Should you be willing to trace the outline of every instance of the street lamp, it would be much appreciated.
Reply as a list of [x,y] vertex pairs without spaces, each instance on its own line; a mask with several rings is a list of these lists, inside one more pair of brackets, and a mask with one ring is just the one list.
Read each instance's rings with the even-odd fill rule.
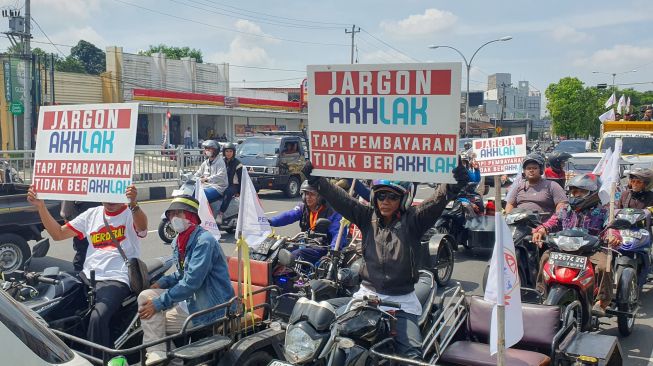
[[616,73],[609,73],[596,71],[592,71],[593,74],[600,74],[611,75],[612,77],[612,88],[614,91],[615,85],[615,77],[618,75],[637,72],[636,68],[632,70]]
[[469,92],[470,76],[471,66],[475,56],[482,48],[491,43],[497,42],[508,41],[512,39],[512,36],[505,36],[500,38],[489,41],[483,44],[477,48],[468,62],[467,59],[461,51],[451,46],[441,45],[432,45],[428,47],[432,49],[441,48],[448,48],[453,50],[457,52],[463,59],[465,63],[467,71],[467,86],[466,91],[465,114],[465,138],[469,135],[468,125],[469,119]]

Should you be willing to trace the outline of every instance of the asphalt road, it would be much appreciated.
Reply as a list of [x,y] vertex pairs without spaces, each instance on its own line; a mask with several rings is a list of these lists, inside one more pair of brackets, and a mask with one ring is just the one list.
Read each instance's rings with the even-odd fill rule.
[[[624,365],[641,366],[653,364],[653,343],[650,339],[653,335],[653,286],[647,284],[641,299],[642,305],[639,312],[636,327],[632,335],[626,338],[621,339],[621,345],[625,358]],[[482,295],[482,289],[480,284],[487,262],[491,255],[491,251],[479,251],[469,252],[461,247],[456,254],[456,261],[452,281],[459,282],[467,293],[478,295]],[[142,242],[142,257],[147,258],[163,256],[171,253],[170,246],[164,245],[159,238],[156,230],[159,222],[161,213],[168,207],[169,201],[141,202],[143,210],[148,215],[150,231],[148,235]],[[74,254],[72,247],[72,239],[60,242],[53,242],[47,257],[34,260],[30,270],[39,270],[48,266],[58,266],[63,270],[72,270],[70,262]],[[299,200],[285,198],[281,192],[261,190],[260,197],[265,213],[270,217],[293,207]],[[236,255],[234,235],[224,233],[220,241],[222,245],[226,255]],[[297,224],[275,229],[277,234],[290,236],[296,234],[299,229]],[[603,325],[600,333],[618,336],[618,332],[615,321],[610,321],[609,324]],[[416,198],[426,198],[433,189],[423,186],[419,190]]]

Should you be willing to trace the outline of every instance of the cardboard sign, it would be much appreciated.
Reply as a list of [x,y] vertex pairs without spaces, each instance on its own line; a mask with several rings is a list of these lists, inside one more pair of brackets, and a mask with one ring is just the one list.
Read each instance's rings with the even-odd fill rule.
[[343,65],[322,65],[308,66],[310,151],[315,175],[354,178],[386,179],[419,182],[454,182],[451,172],[457,165],[457,143],[460,119],[460,89],[461,63],[425,63],[421,64]]
[[526,146],[526,135],[513,135],[501,137],[484,139],[478,139],[473,141],[472,147],[476,162],[478,162],[481,176],[488,176],[519,173],[523,158],[527,155]]
[[40,108],[33,178],[32,182],[40,199],[67,200],[120,203],[127,202],[126,189],[132,182],[133,166],[138,110],[138,103],[116,103],[112,104],[98,104],[55,106],[44,106]]

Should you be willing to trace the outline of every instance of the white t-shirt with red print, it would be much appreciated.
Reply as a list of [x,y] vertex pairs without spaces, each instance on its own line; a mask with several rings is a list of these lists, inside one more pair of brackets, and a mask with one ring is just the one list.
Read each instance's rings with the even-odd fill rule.
[[65,225],[75,231],[79,239],[87,238],[89,244],[83,268],[84,273],[90,280],[90,270],[95,270],[95,277],[97,281],[108,280],[114,280],[129,284],[128,270],[124,260],[112,240],[105,226],[103,217],[107,218],[107,222],[128,258],[140,257],[140,238],[145,235],[138,235],[134,226],[132,213],[126,206],[118,212],[106,212],[103,206],[99,206],[87,210]]

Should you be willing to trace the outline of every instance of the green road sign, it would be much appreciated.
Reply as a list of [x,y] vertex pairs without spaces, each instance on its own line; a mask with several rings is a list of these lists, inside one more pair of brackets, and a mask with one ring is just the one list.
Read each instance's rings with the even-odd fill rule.
[[10,112],[15,115],[20,115],[24,113],[24,107],[22,102],[12,102],[10,105]]

